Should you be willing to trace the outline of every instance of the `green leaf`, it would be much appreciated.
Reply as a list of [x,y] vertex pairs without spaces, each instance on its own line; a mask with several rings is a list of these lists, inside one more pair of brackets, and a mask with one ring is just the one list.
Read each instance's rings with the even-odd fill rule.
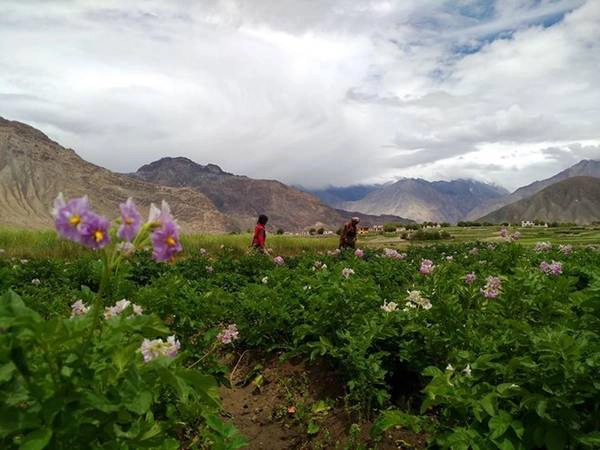
[[20,450],[41,450],[45,448],[49,443],[51,439],[52,435],[52,430],[47,428],[43,428],[35,431],[29,434],[24,438],[20,447],[19,446]]
[[578,438],[577,440],[581,443],[595,448],[600,446],[600,432],[594,432],[587,434]]
[[495,416],[494,400],[495,396],[493,393],[491,393],[487,395],[480,401],[480,404],[485,411],[491,416]]
[[320,428],[320,425],[313,422],[312,422],[310,423],[309,423],[307,431],[308,434],[313,435],[319,432]]
[[137,392],[137,394],[135,398],[125,404],[126,408],[135,413],[140,415],[144,414],[149,411],[153,401],[153,397],[151,392],[146,391]]
[[505,411],[500,411],[498,415],[492,417],[488,423],[489,428],[492,433],[490,437],[492,439],[496,439],[503,435],[510,426],[512,422],[512,416]]
[[321,413],[327,411],[332,408],[323,400],[318,400],[320,401],[315,402],[312,407],[312,412],[316,414]]
[[0,367],[0,383],[8,381],[12,378],[12,374],[16,371],[16,367],[12,362],[8,362]]

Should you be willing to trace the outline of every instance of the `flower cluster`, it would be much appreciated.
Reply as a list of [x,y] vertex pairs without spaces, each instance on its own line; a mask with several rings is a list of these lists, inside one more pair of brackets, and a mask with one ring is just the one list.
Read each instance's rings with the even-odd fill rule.
[[558,276],[562,274],[562,264],[559,262],[553,261],[550,263],[545,262],[547,261],[542,261],[540,264],[540,271],[548,275],[554,276]]
[[486,285],[481,290],[481,292],[485,298],[496,298],[501,291],[502,282],[501,282],[500,278],[492,276],[488,276],[486,280]]
[[406,253],[399,253],[397,250],[388,248],[384,248],[383,250],[383,254],[386,258],[402,260],[406,257]]
[[476,279],[476,274],[473,272],[469,272],[464,278],[465,283],[469,285],[473,284]]
[[56,228],[59,234],[68,239],[81,244],[89,248],[96,250],[106,246],[110,241],[109,229],[110,223],[106,218],[97,214],[91,210],[87,196],[72,199],[66,202],[61,192],[55,200],[52,214],[54,218]]
[[355,256],[359,258],[363,258],[364,256],[364,251],[360,249],[356,249],[354,253]]
[[384,303],[380,308],[384,311],[388,313],[392,312],[397,311],[398,307],[397,303],[393,302],[389,302],[389,303],[384,300]]
[[549,242],[537,242],[535,246],[534,251],[538,253],[550,251],[552,248],[552,244]]
[[422,261],[421,259],[421,265],[419,271],[421,274],[426,275],[430,275],[433,271],[435,268],[435,266],[431,260],[427,259],[423,259]]
[[84,302],[80,299],[76,301],[71,305],[72,315],[71,313],[71,318],[82,316],[86,314],[89,310],[89,307],[83,303]]
[[508,242],[512,242],[517,240],[521,238],[521,233],[518,231],[516,231],[511,234],[509,232],[506,228],[502,228],[500,232],[500,236],[505,240]]
[[355,271],[353,269],[349,268],[344,268],[342,271],[342,276],[346,279],[348,279],[351,275],[355,274]]
[[139,350],[143,356],[144,362],[148,362],[156,358],[163,356],[174,358],[180,349],[180,342],[174,338],[176,336],[169,336],[165,342],[161,339],[153,339],[155,340],[144,339]]
[[568,244],[564,244],[566,245],[559,245],[559,253],[563,254],[564,255],[569,255],[573,253],[573,246]]
[[266,276],[262,278],[261,281],[262,284],[268,284],[268,282],[269,280],[267,276]]
[[407,301],[405,305],[409,308],[417,308],[419,307],[423,309],[428,310],[432,308],[432,305],[429,299],[423,297],[421,292],[417,290],[407,291],[408,295],[406,299]]
[[153,203],[150,208],[150,214],[148,222],[150,223],[153,229],[151,239],[153,247],[153,258],[157,261],[165,261],[172,260],[176,255],[182,251],[182,246],[179,239],[179,227],[173,218],[171,214],[169,205],[163,200],[160,211]]
[[332,257],[336,257],[340,255],[341,254],[341,250],[338,248],[339,249],[330,250],[332,251],[327,251],[327,255]]
[[212,266],[208,265],[210,266],[205,266],[205,271],[210,274],[214,272],[214,270],[213,266]]
[[273,258],[273,262],[277,265],[279,266],[283,266],[285,263],[285,262],[284,258],[280,256],[277,256]]
[[236,324],[230,324],[219,333],[216,337],[217,340],[223,344],[229,344],[238,339],[239,339],[239,332],[237,328]]
[[480,251],[478,247],[472,247],[474,248],[470,249],[468,253],[471,255],[477,255],[479,252]]
[[134,315],[143,315],[143,309],[139,305],[131,303],[129,300],[123,299],[119,301],[112,307],[105,307],[104,314],[104,318],[107,320],[120,315],[123,312],[131,305]]
[[[150,231],[153,250],[153,258],[157,261],[165,261],[173,259],[176,254],[183,250],[179,238],[179,227],[171,215],[169,205],[163,201],[160,209],[151,204],[149,218],[147,224],[143,226],[140,213],[130,197],[126,202],[120,205],[120,224],[117,231],[117,235],[122,241],[117,244],[116,250],[124,256],[128,256],[134,253],[142,230]],[[98,250],[111,243],[110,230],[110,220],[94,212],[91,208],[87,196],[72,199],[66,202],[61,192],[54,201],[53,214],[56,229],[60,236],[83,245],[94,250]]]

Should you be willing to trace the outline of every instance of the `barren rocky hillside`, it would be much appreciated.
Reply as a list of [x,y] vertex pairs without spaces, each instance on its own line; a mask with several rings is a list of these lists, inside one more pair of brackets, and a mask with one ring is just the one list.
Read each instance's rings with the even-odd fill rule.
[[232,229],[233,225],[212,203],[206,196],[191,189],[159,186],[118,174],[84,161],[72,150],[64,148],[39,131],[27,125],[0,118],[0,225],[31,228],[43,228],[52,226],[50,211],[54,199],[58,192],[63,192],[65,197],[89,195],[93,208],[110,217],[116,216],[118,204],[131,195],[145,213],[151,202],[159,203],[164,199],[169,203],[184,231],[207,232],[221,232]]

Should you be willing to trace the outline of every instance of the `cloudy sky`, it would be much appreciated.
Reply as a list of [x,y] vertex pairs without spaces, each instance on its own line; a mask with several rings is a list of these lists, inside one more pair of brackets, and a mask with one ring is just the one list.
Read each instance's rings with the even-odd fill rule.
[[402,176],[441,179],[468,177],[495,182],[510,189],[553,174],[583,158],[600,158],[600,0],[368,0],[63,0],[0,0],[0,116],[30,123],[90,161],[117,171],[131,171],[162,156],[187,156],[200,163],[217,163],[228,171],[313,187],[387,181]]

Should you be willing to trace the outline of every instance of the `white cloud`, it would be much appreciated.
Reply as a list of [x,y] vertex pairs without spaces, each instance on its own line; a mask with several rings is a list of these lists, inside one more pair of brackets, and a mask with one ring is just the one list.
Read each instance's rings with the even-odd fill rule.
[[[417,174],[431,178],[477,177],[513,187],[516,181],[528,182],[541,169],[556,172],[582,154],[592,158],[598,149],[600,113],[600,2],[592,0],[439,1],[435,0],[371,1],[203,0],[62,1],[26,2],[5,0],[0,7],[0,115],[34,124],[65,145],[74,148],[85,158],[115,170],[130,171],[158,157],[184,155],[201,163],[216,162],[229,171],[311,186],[352,183]],[[569,157],[551,157],[548,147],[567,148]],[[509,149],[515,156],[506,161],[499,149]]]

